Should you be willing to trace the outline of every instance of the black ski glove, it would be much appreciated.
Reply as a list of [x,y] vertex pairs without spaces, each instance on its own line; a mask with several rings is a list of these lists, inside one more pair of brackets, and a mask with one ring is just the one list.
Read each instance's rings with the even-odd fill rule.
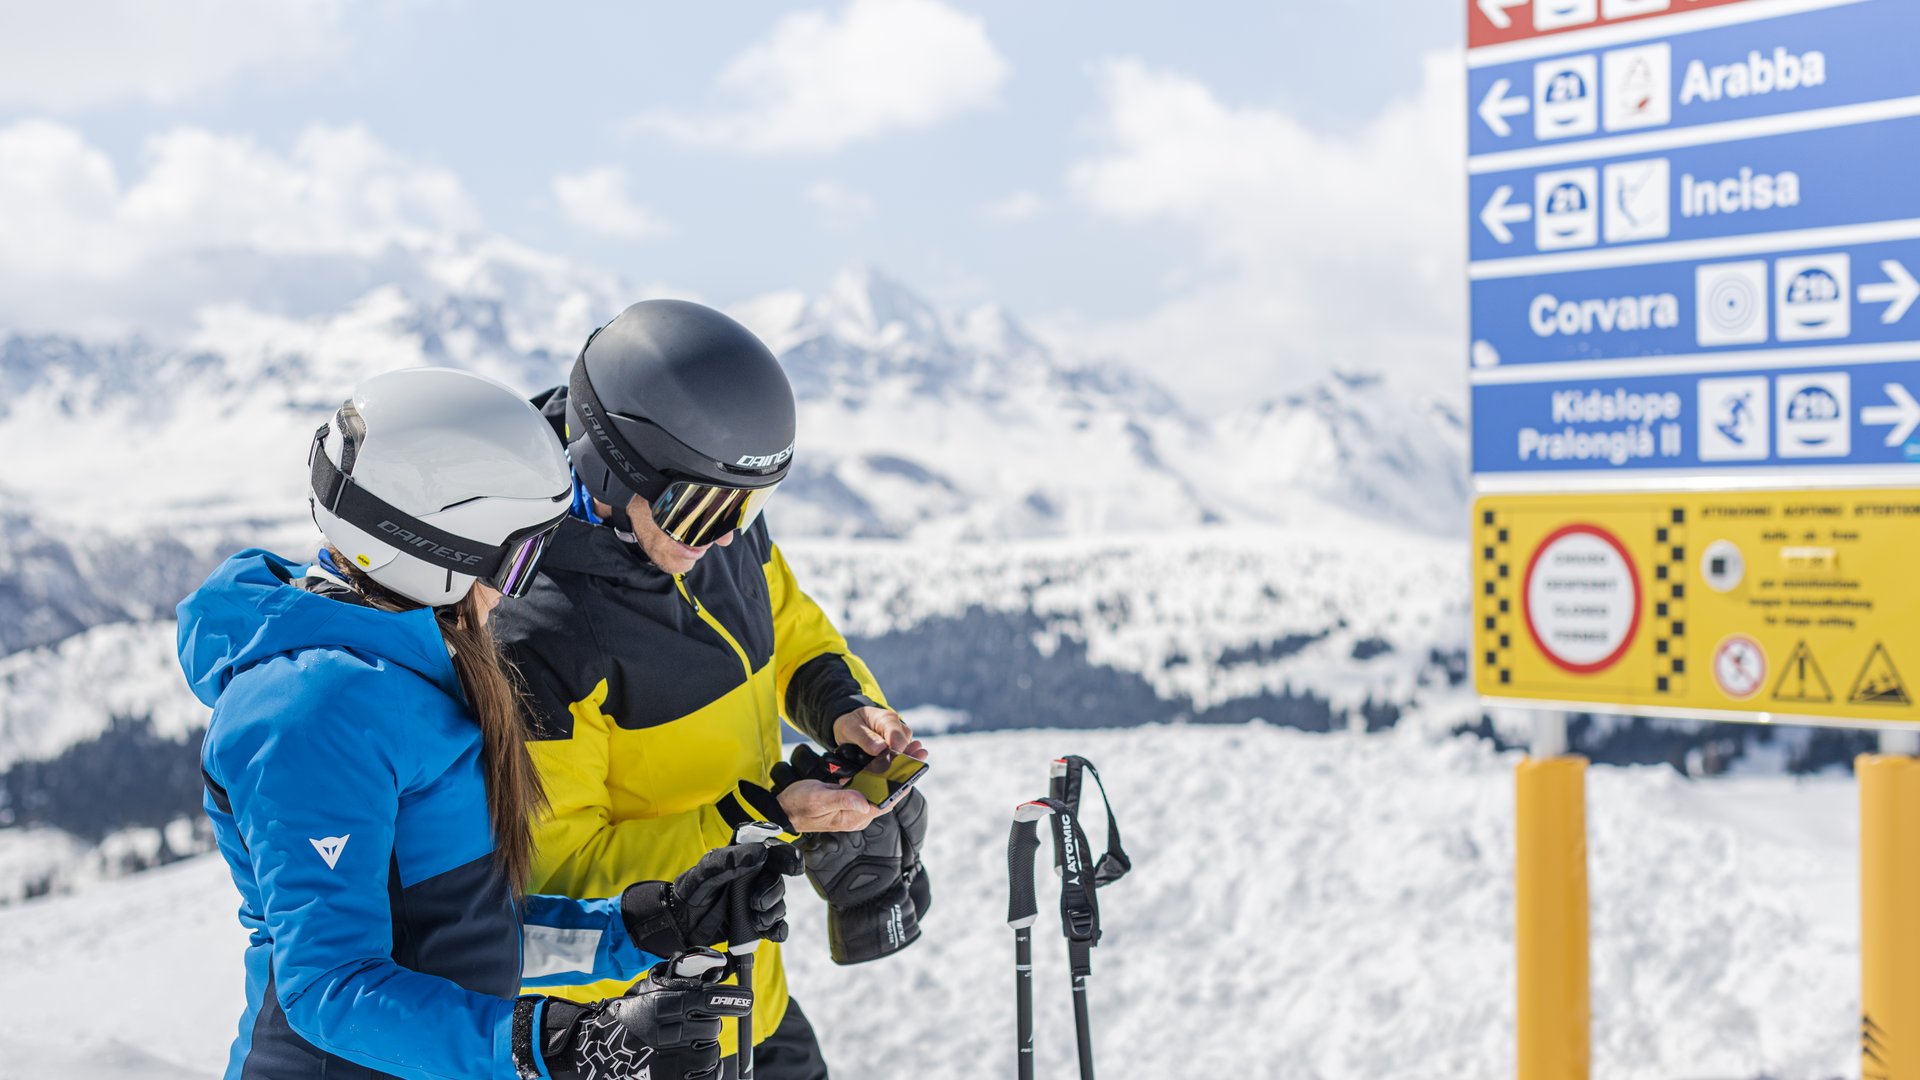
[[873,756],[854,744],[845,744],[823,755],[806,743],[795,745],[788,761],[776,762],[771,769],[772,792],[776,797],[796,781],[813,780],[844,787],[859,770],[873,761]]
[[908,884],[909,894],[919,919],[924,919],[931,907],[930,880],[920,857],[927,831],[927,803],[916,789],[895,808],[892,815],[899,822],[902,832],[904,875]]
[[621,895],[621,913],[631,940],[642,950],[664,957],[729,941],[731,896],[736,887],[748,889],[748,912],[757,938],[781,943],[787,936],[784,878],[800,873],[803,860],[791,844],[731,845],[710,851],[672,883],[650,880],[629,886]]
[[512,1029],[513,1059],[521,1080],[550,1076],[553,1080],[719,1080],[721,1064],[718,1042],[724,1017],[741,1017],[752,1009],[751,989],[720,983],[726,971],[726,958],[710,950],[699,950],[660,964],[623,997],[585,1005],[556,998],[524,997],[516,1002]]
[[930,908],[930,884],[919,857],[927,829],[926,801],[917,790],[908,792],[892,809],[859,832],[806,834],[799,843],[809,880],[829,906],[828,926],[830,953],[835,963],[849,965],[880,958],[905,948],[920,937],[920,920]]

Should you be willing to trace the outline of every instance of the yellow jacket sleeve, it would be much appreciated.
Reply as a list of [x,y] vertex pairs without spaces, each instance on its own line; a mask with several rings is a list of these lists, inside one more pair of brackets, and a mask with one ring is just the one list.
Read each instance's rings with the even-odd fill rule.
[[764,565],[774,626],[774,657],[776,697],[787,723],[824,745],[833,746],[832,722],[854,708],[870,705],[888,706],[876,679],[817,604],[799,586],[778,545],[769,545],[770,556]]

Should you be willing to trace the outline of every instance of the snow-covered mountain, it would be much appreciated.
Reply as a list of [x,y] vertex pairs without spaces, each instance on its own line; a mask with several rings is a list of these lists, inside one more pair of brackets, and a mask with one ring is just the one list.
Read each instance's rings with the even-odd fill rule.
[[1235,488],[1302,490],[1366,516],[1406,522],[1431,533],[1452,534],[1461,530],[1462,509],[1470,499],[1470,482],[1463,463],[1468,432],[1465,417],[1447,401],[1412,399],[1394,392],[1380,376],[1338,373],[1308,390],[1225,418],[1214,432],[1214,441],[1231,455]]
[[[801,402],[801,438],[795,473],[770,512],[782,535],[886,537],[920,542],[1146,534],[1206,525],[1314,523],[1328,506],[1392,524],[1451,535],[1465,518],[1464,442],[1458,419],[1445,402],[1404,400],[1375,379],[1336,375],[1314,389],[1219,418],[1193,416],[1163,386],[1129,369],[1069,358],[1038,340],[1000,307],[945,314],[880,272],[845,272],[820,297],[776,293],[736,307],[783,357]],[[157,616],[193,583],[215,553],[248,543],[305,544],[304,439],[357,379],[401,365],[446,364],[483,372],[530,392],[560,380],[590,317],[524,311],[530,297],[582,309],[596,293],[563,277],[540,286],[526,263],[476,258],[463,278],[476,292],[380,285],[334,313],[296,318],[232,304],[202,309],[193,335],[171,346],[136,339],[98,344],[62,337],[0,336],[0,578],[0,653],[56,641],[100,622]]]
[[[946,314],[879,272],[845,272],[818,298],[783,293],[746,302],[737,311],[777,349],[803,407],[797,473],[778,501],[786,534],[975,540],[1156,530],[1214,523],[1278,523],[1309,518],[1324,501],[1431,531],[1458,532],[1464,501],[1464,442],[1457,417],[1441,403],[1400,400],[1383,382],[1347,377],[1219,419],[1192,416],[1162,386],[1125,368],[1072,359],[1040,342],[1002,308]],[[58,454],[59,468],[9,470],[0,488],[43,524],[57,520],[112,535],[151,535],[156,526],[182,539],[300,517],[303,433],[312,429],[358,378],[399,365],[450,364],[489,374],[530,392],[561,380],[577,337],[558,341],[553,325],[519,330],[532,321],[496,296],[444,293],[424,297],[387,284],[326,315],[297,318],[231,305],[205,309],[191,338],[167,347],[135,340],[101,345],[55,337],[1,340],[0,459],[25,462]]]

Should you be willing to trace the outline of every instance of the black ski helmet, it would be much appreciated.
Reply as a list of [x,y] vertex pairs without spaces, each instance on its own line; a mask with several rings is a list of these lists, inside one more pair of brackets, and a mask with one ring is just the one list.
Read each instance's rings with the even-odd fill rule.
[[568,399],[568,447],[576,475],[594,498],[613,507],[615,524],[626,525],[624,509],[634,494],[653,504],[678,483],[753,490],[771,488],[784,478],[790,468],[796,425],[795,402],[790,384],[774,354],[744,326],[713,308],[681,300],[651,300],[632,305],[590,337],[571,369]]

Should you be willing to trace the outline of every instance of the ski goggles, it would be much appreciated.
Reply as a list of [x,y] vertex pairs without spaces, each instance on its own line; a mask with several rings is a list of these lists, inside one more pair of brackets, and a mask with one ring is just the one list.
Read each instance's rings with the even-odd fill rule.
[[535,528],[526,535],[511,537],[502,545],[497,567],[488,573],[478,576],[478,580],[509,598],[519,598],[525,594],[536,575],[539,564],[562,522],[562,518]]
[[[360,486],[328,458],[324,444],[331,426],[323,424],[316,432],[309,453],[312,498],[333,515],[417,559],[459,575],[469,576],[510,598],[522,597],[530,586],[544,552],[566,516],[562,498],[559,512],[551,519],[514,532],[496,545],[456,535],[399,509]],[[343,456],[350,469],[357,440],[351,438],[351,426],[344,426]]]
[[727,487],[689,481],[671,482],[664,492],[649,503],[653,520],[662,531],[679,543],[696,548],[711,544],[731,532],[751,527],[779,484],[756,488]]

